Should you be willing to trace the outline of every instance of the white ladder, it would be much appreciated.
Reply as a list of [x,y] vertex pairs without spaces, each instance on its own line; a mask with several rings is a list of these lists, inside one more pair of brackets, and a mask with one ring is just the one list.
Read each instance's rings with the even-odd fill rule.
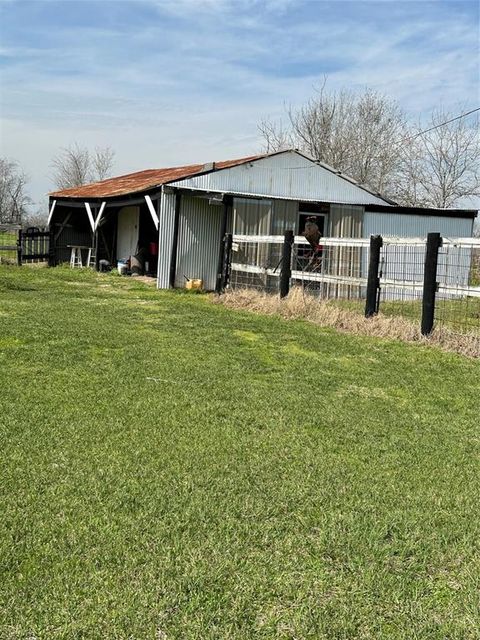
[[94,247],[90,247],[89,249],[88,247],[87,261],[86,266],[89,267],[95,268],[96,264],[96,248]]

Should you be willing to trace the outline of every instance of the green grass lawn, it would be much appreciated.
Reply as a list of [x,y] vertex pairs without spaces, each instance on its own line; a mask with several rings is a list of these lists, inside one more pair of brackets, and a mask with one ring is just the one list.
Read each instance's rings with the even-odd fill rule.
[[478,639],[480,626],[480,521],[479,362],[433,348],[345,335],[304,322],[231,311],[203,296],[160,291],[128,278],[85,271],[0,267],[0,425],[2,454],[0,488],[0,638],[8,639],[307,639]]

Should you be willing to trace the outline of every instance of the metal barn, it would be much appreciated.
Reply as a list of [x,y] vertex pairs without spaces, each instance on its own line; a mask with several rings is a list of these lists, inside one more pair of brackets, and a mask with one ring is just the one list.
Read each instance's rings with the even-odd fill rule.
[[288,228],[300,235],[308,216],[315,215],[323,236],[365,238],[375,234],[409,237],[425,237],[428,232],[437,231],[444,236],[471,237],[476,211],[427,209],[400,207],[330,167],[313,160],[295,149],[229,161],[138,172],[92,184],[50,193],[49,225],[54,232],[56,263],[77,259],[97,266],[102,259],[113,265],[119,260],[137,255],[143,270],[156,277],[158,288],[182,287],[186,277],[202,279],[206,290],[215,290],[222,240],[226,232],[247,235],[280,235]]

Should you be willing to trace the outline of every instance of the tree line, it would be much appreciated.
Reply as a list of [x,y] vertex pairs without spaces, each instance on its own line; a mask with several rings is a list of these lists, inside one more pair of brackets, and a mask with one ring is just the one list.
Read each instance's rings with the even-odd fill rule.
[[[471,198],[480,197],[480,146],[478,109],[468,117],[457,117],[441,108],[433,110],[427,123],[412,123],[395,100],[369,89],[357,94],[347,89],[328,91],[325,83],[300,107],[286,107],[284,118],[279,120],[263,119],[258,126],[264,152],[295,148],[345,174],[364,186],[402,205],[444,208],[468,205]],[[97,147],[93,151],[76,143],[60,150],[51,162],[51,179],[55,188],[64,189],[102,180],[112,175],[115,153],[110,147]],[[0,157],[0,222],[19,221],[25,218],[31,202],[27,192],[28,179],[18,162]],[[30,215],[30,219],[46,219],[45,212],[35,216]]]

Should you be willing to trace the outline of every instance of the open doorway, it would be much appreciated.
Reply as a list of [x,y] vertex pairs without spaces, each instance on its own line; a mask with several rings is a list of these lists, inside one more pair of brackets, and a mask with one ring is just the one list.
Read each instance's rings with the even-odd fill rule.
[[[297,235],[303,235],[305,229],[305,225],[308,219],[314,218],[322,238],[326,235],[328,227],[328,221],[329,205],[314,203],[304,203],[300,202],[299,205],[297,227]],[[312,247],[306,244],[298,246],[297,255],[301,265],[307,264],[312,255]],[[317,252],[317,257],[321,259],[322,251]]]
[[311,203],[300,202],[298,211],[297,234],[302,235],[305,229],[305,224],[308,217],[316,217],[316,222],[319,228],[321,235],[323,236],[327,233],[327,228],[329,209],[329,205],[325,204]]
[[117,243],[117,249],[116,253],[117,260],[127,260],[137,253],[139,234],[139,218],[140,216],[139,207],[134,206],[124,207],[118,212]]

